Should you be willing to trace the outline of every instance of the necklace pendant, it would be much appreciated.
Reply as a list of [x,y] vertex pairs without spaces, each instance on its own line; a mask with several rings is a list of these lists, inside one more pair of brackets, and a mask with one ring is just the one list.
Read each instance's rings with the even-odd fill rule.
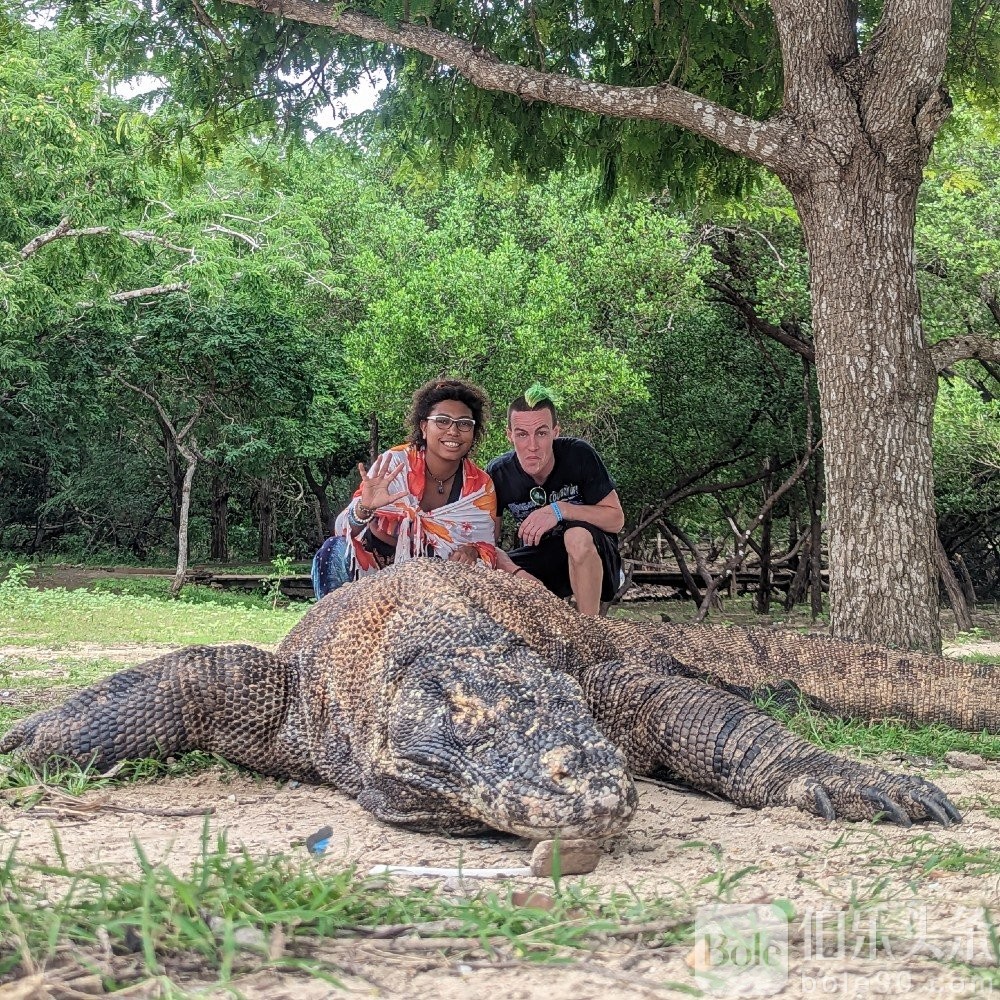
[[437,483],[437,493],[444,495],[444,483],[440,479]]

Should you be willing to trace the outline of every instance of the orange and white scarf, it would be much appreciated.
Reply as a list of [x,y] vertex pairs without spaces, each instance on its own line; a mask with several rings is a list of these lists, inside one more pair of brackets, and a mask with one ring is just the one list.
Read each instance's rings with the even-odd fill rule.
[[[388,452],[390,465],[396,472],[389,486],[390,492],[406,489],[406,494],[377,511],[374,522],[386,536],[395,536],[395,562],[430,554],[443,560],[463,545],[475,545],[482,561],[491,568],[496,566],[495,528],[496,498],[493,482],[486,473],[468,458],[463,459],[461,493],[458,499],[431,511],[421,510],[420,505],[427,479],[425,451],[412,445],[399,445]],[[348,542],[348,567],[353,579],[376,572],[381,568],[371,552],[364,548],[359,537],[352,537],[346,509],[336,519],[335,532]],[[351,502],[362,494],[359,486]]]

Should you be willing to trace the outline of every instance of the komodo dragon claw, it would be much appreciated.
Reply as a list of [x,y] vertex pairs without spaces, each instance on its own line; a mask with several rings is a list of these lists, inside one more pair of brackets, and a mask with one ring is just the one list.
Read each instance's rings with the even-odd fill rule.
[[837,814],[828,794],[820,784],[814,783],[810,790],[813,797],[814,811],[823,818],[829,820],[836,820]]
[[876,806],[881,813],[891,822],[902,827],[912,827],[912,820],[903,810],[884,793],[875,789],[866,788],[861,791],[862,798]]
[[880,818],[905,828],[910,827],[914,820],[929,819],[947,828],[962,821],[961,813],[940,789],[922,778],[882,771],[867,765],[857,765],[861,773],[852,773],[851,763],[834,758],[838,765],[836,774],[817,777],[815,773],[802,776],[788,784],[785,791],[785,801],[828,820],[839,819],[859,820]]

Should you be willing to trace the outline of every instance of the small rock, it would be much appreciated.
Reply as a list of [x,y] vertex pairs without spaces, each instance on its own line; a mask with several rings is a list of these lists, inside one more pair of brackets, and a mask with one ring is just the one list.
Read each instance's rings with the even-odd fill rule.
[[567,839],[559,841],[547,840],[539,842],[533,850],[530,866],[532,874],[536,877],[548,877],[552,875],[554,854],[558,851],[559,861],[559,870],[562,875],[586,874],[594,871],[599,862],[602,851],[600,842],[586,839]]
[[979,755],[967,752],[959,751],[949,751],[944,756],[944,762],[948,765],[957,769],[968,770],[983,770],[987,768],[987,762]]
[[685,964],[695,972],[704,972],[711,968],[711,954],[708,942],[705,938],[700,938],[696,941],[694,946],[685,958]]
[[553,909],[555,902],[553,898],[549,894],[533,891],[515,891],[511,897],[511,901],[515,907],[530,908],[547,911]]

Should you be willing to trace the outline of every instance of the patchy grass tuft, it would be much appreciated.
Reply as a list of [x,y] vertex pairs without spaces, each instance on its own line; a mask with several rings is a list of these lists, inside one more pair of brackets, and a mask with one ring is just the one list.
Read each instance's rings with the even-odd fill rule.
[[46,970],[65,986],[87,975],[98,977],[105,991],[163,976],[168,983],[194,979],[228,985],[235,977],[266,967],[279,968],[337,984],[342,964],[350,965],[359,943],[393,952],[538,961],[565,960],[616,940],[642,942],[647,950],[690,938],[690,916],[676,901],[659,898],[643,900],[630,893],[600,893],[583,883],[556,885],[523,899],[511,888],[450,897],[442,892],[363,877],[353,870],[329,871],[322,863],[279,855],[254,860],[246,852],[230,853],[224,834],[213,841],[205,824],[199,858],[188,875],[177,875],[166,865],[152,865],[137,841],[138,877],[69,868],[56,836],[57,865],[21,864],[13,851],[0,864],[0,983]]

